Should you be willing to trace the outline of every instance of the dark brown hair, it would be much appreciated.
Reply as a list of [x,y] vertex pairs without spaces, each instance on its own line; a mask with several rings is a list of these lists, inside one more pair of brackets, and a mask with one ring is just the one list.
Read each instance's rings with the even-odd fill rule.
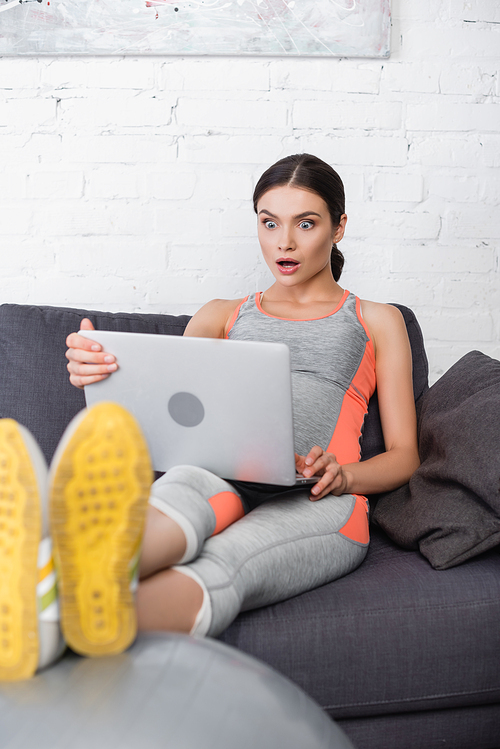
[[[297,154],[283,158],[267,169],[262,175],[256,185],[253,196],[254,209],[257,214],[257,205],[261,197],[270,189],[281,186],[288,185],[308,190],[317,194],[325,201],[329,211],[333,227],[338,227],[341,217],[345,212],[345,196],[343,183],[337,172],[329,165],[317,157],[309,154]],[[344,261],[343,255],[336,244],[332,244],[331,265],[334,280],[338,281],[342,272]]]

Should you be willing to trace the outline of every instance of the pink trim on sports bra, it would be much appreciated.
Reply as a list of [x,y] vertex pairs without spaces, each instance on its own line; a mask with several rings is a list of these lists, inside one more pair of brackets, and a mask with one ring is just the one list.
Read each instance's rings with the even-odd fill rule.
[[370,332],[364,320],[361,309],[361,303],[360,299],[356,296],[356,311],[358,319],[364,330],[368,338],[368,344],[370,353],[373,359],[373,365],[375,366],[376,357],[375,356],[375,349],[374,344],[372,340]]
[[235,322],[238,316],[240,310],[243,304],[248,300],[249,296],[248,294],[236,308],[233,313],[230,319],[230,320],[225,336],[226,340],[227,339],[230,331],[234,325]]
[[260,292],[255,295],[255,299],[256,305],[260,312],[270,318],[288,321],[312,321],[317,320],[324,319],[333,315],[342,307],[350,292],[348,290],[344,290],[343,296],[333,311],[325,315],[319,317],[311,318],[303,318],[305,319],[297,318],[285,318],[272,315],[263,310],[260,302],[261,296],[264,292]]

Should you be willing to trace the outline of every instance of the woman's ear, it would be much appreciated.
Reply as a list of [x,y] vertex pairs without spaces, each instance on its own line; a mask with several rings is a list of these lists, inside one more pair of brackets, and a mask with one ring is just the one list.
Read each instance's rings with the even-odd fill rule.
[[343,238],[347,221],[347,214],[342,214],[339,224],[336,228],[333,235],[333,243],[337,243]]

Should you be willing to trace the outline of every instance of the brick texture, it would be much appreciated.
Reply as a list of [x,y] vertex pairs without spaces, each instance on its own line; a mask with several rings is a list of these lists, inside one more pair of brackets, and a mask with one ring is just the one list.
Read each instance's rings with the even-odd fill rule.
[[500,5],[497,0],[400,0],[394,4],[390,59],[137,57],[0,58],[0,270],[2,301],[92,307],[109,310],[191,312],[213,297],[237,297],[266,286],[272,279],[259,254],[251,195],[257,178],[270,163],[290,153],[309,150],[334,165],[345,179],[349,220],[342,248],[347,259],[342,283],[363,297],[383,302],[396,301],[412,306],[423,325],[433,381],[467,351],[476,348],[496,357],[500,356],[500,174],[500,76],[497,57],[500,47]]

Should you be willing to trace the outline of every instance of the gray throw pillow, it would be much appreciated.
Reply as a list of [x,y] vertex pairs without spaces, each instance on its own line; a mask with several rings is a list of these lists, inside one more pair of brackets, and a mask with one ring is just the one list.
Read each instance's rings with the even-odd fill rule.
[[500,544],[500,362],[474,350],[462,358],[425,393],[419,405],[419,448],[421,464],[406,486],[384,495],[380,498],[373,514],[374,521],[397,543],[405,548],[419,549],[435,569],[447,569]]

